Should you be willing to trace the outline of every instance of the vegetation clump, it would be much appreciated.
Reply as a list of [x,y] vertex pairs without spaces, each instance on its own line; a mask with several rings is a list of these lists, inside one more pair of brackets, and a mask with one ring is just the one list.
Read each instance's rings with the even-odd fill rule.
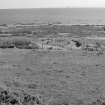
[[0,48],[4,49],[8,48],[12,48],[25,49],[37,49],[40,47],[35,43],[31,42],[30,40],[22,39],[10,39],[12,40],[8,39],[4,39],[0,40]]
[[102,43],[97,42],[94,44],[86,44],[84,48],[81,49],[84,51],[85,51],[86,55],[90,53],[95,55],[98,56],[105,54],[104,53],[104,49],[102,45],[100,44]]
[[25,93],[20,93],[22,94],[15,92],[11,92],[7,90],[2,90],[0,93],[0,105],[43,105],[43,104],[41,100],[37,95],[35,96],[33,96],[29,94]]

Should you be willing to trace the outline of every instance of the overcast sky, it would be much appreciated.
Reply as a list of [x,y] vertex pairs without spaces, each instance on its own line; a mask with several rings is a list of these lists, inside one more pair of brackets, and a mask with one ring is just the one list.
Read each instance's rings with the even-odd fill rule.
[[50,8],[57,7],[105,7],[105,0],[0,0],[0,9],[11,8],[45,8],[52,7]]

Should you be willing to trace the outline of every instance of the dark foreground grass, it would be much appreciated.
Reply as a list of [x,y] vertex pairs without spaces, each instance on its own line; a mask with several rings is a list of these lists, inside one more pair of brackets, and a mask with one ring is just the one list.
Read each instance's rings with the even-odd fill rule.
[[24,92],[20,93],[16,92],[11,92],[7,90],[3,90],[2,88],[2,91],[0,93],[0,105],[43,105],[41,97],[39,95],[33,96],[28,94]]
[[7,90],[5,90],[1,88],[0,89],[0,105],[105,105],[105,98],[101,96],[92,102],[85,103],[84,100],[77,99],[75,98],[71,100],[72,99],[68,99],[71,97],[64,96],[60,96],[53,98],[49,98],[51,99],[47,100],[47,102],[44,101],[44,97],[42,97],[42,96],[38,94],[36,95],[32,95],[27,93],[23,91],[19,92],[15,92]]

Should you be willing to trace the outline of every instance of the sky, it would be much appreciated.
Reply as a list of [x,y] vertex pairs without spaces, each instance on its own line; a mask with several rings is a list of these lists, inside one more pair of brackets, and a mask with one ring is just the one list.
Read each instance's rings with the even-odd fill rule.
[[83,7],[87,7],[85,8],[90,7],[102,8],[104,7],[105,9],[105,0],[0,0],[0,9],[16,8],[52,8],[56,7],[54,8],[70,7],[78,7],[76,8],[81,7],[81,8]]

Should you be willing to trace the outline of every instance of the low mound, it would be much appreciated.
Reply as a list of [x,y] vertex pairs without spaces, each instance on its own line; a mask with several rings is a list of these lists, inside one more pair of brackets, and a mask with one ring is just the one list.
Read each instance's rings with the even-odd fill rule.
[[6,38],[0,40],[0,48],[4,48],[2,49],[9,48],[13,48],[26,49],[37,49],[40,47],[35,43],[34,43],[30,40],[24,38],[24,39],[15,38],[11,39],[4,39]]

